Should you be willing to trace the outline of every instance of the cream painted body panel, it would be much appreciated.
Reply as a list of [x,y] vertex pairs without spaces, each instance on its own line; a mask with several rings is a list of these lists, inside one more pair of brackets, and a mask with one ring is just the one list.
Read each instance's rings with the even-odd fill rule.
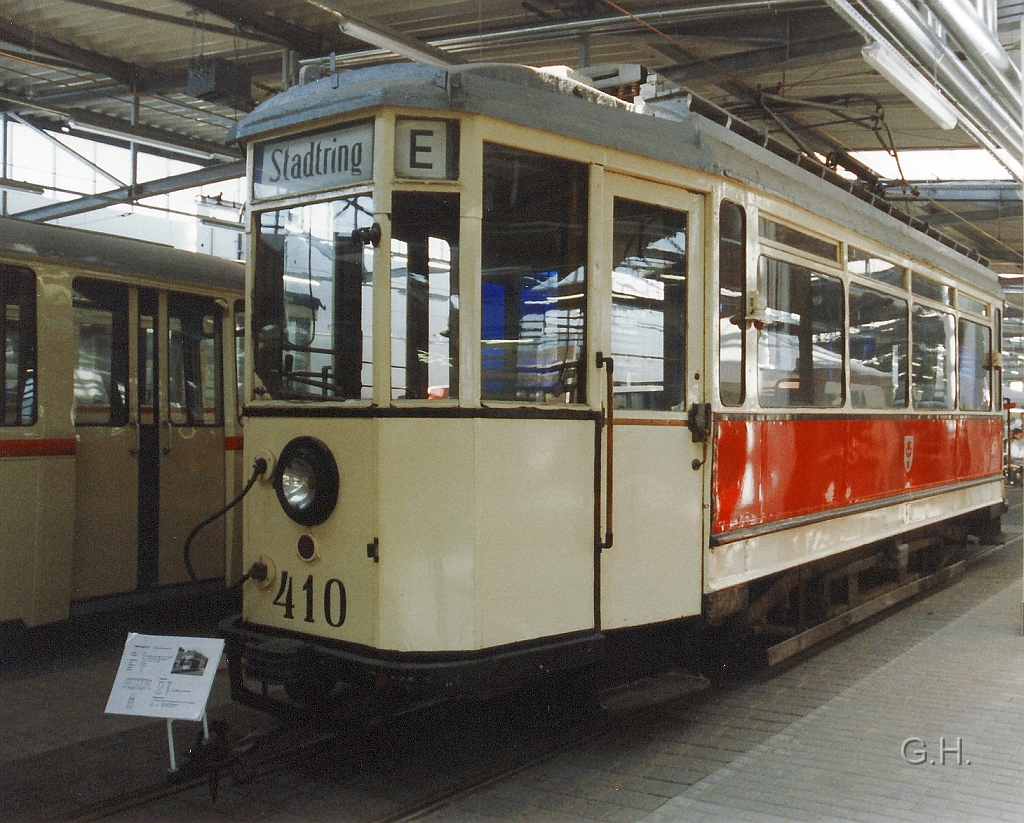
[[474,601],[474,453],[473,420],[409,418],[375,421],[380,444],[380,648],[402,650],[472,649],[476,642],[476,605]]
[[[163,426],[161,432],[164,445],[160,459],[160,529],[159,584],[164,585],[189,581],[183,555],[184,543],[194,526],[222,507],[225,499],[224,429],[220,427]],[[197,534],[190,547],[190,560],[198,579],[203,580],[225,576],[225,518],[219,518]]]
[[[322,525],[307,529],[286,518],[270,483],[261,483],[246,500],[246,564],[268,555],[277,577],[257,595],[250,587],[245,602],[246,620],[395,651],[466,651],[593,628],[593,421],[448,418],[305,419],[252,417],[247,423],[248,456],[267,448],[276,457],[289,440],[302,434],[316,437],[332,448],[341,474],[339,501],[334,514]],[[344,625],[333,629],[314,607],[314,622],[304,621],[305,600],[297,589],[310,573],[314,575],[313,589],[319,599],[323,580],[341,579],[347,592],[348,611]],[[291,620],[279,604],[281,571],[292,577],[295,608]],[[310,563],[300,560],[294,547],[301,534],[310,533],[318,548],[318,557]],[[379,564],[367,557],[366,545],[379,537]]]
[[135,427],[80,426],[76,429],[77,449],[75,458],[76,472],[74,498],[74,560],[71,596],[76,600],[131,591],[136,587],[138,556],[138,459],[134,452],[137,443]]
[[711,547],[707,550],[705,590],[712,592],[850,549],[1002,502],[1003,486],[1001,478],[985,483],[845,516],[833,517],[820,522]]
[[700,613],[702,573],[700,544],[702,531],[701,472],[691,469],[692,459],[700,457],[700,444],[693,444],[689,430],[683,425],[666,426],[615,424],[614,543],[601,557],[601,626],[604,630],[651,623]]
[[[284,446],[296,436],[312,436],[324,442],[334,454],[340,474],[339,497],[334,516],[318,526],[306,527],[292,521],[283,512],[272,484],[267,479],[258,482],[244,500],[244,569],[263,557],[271,559],[273,576],[263,585],[248,583],[242,612],[246,620],[340,639],[369,646],[376,646],[379,565],[367,556],[367,547],[377,535],[376,427],[372,419],[301,419],[249,417],[246,422],[245,464],[251,465],[258,456],[270,454],[275,462]],[[345,621],[339,628],[332,628],[325,619],[323,605],[324,589],[332,578],[344,582],[347,605]],[[294,618],[286,619],[284,609],[273,602],[279,594],[283,571],[293,578]],[[313,575],[314,600],[313,622],[305,622],[305,594],[300,587]],[[312,537],[316,551],[311,561],[300,558],[297,548],[298,539],[306,533]]]
[[72,564],[72,521],[70,508],[54,501],[69,501],[74,495],[74,456],[40,458],[5,458],[0,461],[0,487],[3,499],[2,529],[0,533],[0,622],[21,618],[27,627],[67,618]]
[[594,628],[593,494],[594,425],[593,421],[526,420],[482,420],[476,422],[477,555],[476,574],[479,648]]

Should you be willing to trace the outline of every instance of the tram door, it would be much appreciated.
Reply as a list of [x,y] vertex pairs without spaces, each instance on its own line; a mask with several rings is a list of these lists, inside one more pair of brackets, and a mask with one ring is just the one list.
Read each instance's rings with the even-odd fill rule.
[[[223,308],[212,299],[193,295],[171,294],[167,296],[166,323],[167,358],[162,361],[166,376],[166,401],[161,404],[159,484],[160,506],[158,583],[162,585],[188,580],[182,552],[185,540],[194,526],[225,504],[225,461],[223,399]],[[190,551],[191,564],[198,579],[223,578],[225,571],[225,521],[220,517],[196,536]]]
[[[188,579],[182,557],[183,541],[194,524],[223,505],[225,475],[220,346],[220,307],[210,298],[181,295],[80,278],[74,281],[73,309],[78,349],[74,380],[76,438],[75,550],[72,598],[79,599],[143,590]],[[215,525],[194,542],[192,564],[200,580],[224,575],[224,527]]]
[[76,437],[74,549],[71,597],[76,600],[134,590],[137,577],[139,492],[138,477],[139,430],[138,417],[130,391],[130,365],[135,335],[133,317],[137,309],[136,294],[125,285],[77,277],[73,282],[72,307],[77,346],[73,372],[74,416]]
[[609,629],[655,622],[700,613],[702,586],[702,552],[705,444],[696,442],[687,421],[702,422],[707,394],[704,364],[704,199],[690,193],[629,178],[610,176],[605,212],[605,236],[612,238],[602,269],[611,273],[610,351],[614,361],[614,541],[601,557],[601,627]]

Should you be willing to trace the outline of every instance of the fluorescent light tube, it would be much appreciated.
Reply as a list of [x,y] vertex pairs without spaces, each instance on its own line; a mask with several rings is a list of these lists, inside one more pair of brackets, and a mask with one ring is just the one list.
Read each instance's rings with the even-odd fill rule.
[[879,42],[875,42],[863,47],[861,52],[865,61],[897,88],[942,129],[949,130],[956,126],[959,118],[955,109],[927,79],[906,61],[894,50]]

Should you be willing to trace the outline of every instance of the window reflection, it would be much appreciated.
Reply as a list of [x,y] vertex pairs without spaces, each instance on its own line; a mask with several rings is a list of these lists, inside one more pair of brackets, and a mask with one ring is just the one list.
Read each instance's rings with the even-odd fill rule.
[[587,233],[587,169],[586,165],[486,143],[484,149],[484,212],[482,230],[482,313],[481,392],[482,398],[562,403],[583,401]]
[[884,409],[905,407],[907,402],[908,358],[908,308],[907,301],[852,283],[849,290],[850,310],[850,392],[852,405],[857,408]]
[[0,312],[0,335],[3,339],[4,400],[0,412],[0,425],[7,426],[32,425],[36,420],[37,397],[36,374],[36,274],[28,269],[11,266],[0,266],[0,293],[3,303]]
[[396,192],[393,196],[391,262],[391,292],[392,338],[391,391],[393,399],[441,399],[458,397],[458,259],[459,196],[450,194]]
[[219,355],[220,347],[221,310],[212,300],[173,295],[168,300],[169,347],[168,352],[168,398],[171,424],[188,426],[219,425],[223,422],[220,359]]
[[73,281],[73,314],[77,344],[77,360],[73,381],[75,406],[74,417],[76,425],[125,426],[128,421],[128,333],[128,313],[127,288],[122,285],[77,278]]
[[372,395],[372,248],[353,239],[353,230],[372,225],[371,197],[359,196],[335,201],[262,213],[255,257],[253,307],[254,367],[263,389],[274,397],[301,399],[369,399]]
[[801,266],[762,256],[760,263],[760,278],[767,286],[768,323],[758,336],[758,388],[761,404],[770,407],[802,406],[837,407],[844,404],[844,329],[843,284],[839,279],[818,273]]
[[735,203],[722,201],[719,212],[719,375],[721,400],[724,405],[740,406],[745,400],[745,368],[746,258],[746,216],[742,207]]
[[686,214],[669,209],[616,198],[614,206],[611,348],[615,363],[615,407],[621,409],[676,410],[681,409],[685,399],[686,286],[687,226]]
[[991,410],[991,392],[990,371],[985,367],[991,351],[991,330],[987,327],[961,318],[959,330],[959,376],[960,408],[964,410],[979,411]]
[[916,304],[913,309],[912,324],[913,341],[912,354],[913,393],[915,408],[953,410],[955,403],[955,383],[954,356],[956,344],[956,325],[952,314]]

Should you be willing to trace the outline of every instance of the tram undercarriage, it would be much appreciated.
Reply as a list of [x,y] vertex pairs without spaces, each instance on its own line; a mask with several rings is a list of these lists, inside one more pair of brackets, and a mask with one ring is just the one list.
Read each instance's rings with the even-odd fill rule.
[[705,595],[704,620],[710,629],[726,630],[734,645],[751,645],[763,651],[766,665],[772,665],[896,603],[960,578],[971,546],[996,544],[1000,535],[1000,517],[1006,507],[1003,503],[753,581]]
[[264,711],[304,715],[312,709],[317,717],[362,721],[405,713],[449,699],[478,698],[530,688],[550,693],[555,683],[564,701],[580,691],[618,693],[630,683],[668,671],[708,675],[773,665],[901,601],[958,580],[979,546],[999,543],[1002,503],[981,510],[704,596],[703,616],[605,632],[584,632],[475,653],[438,655],[379,655],[370,650],[310,641],[310,637],[249,631],[237,617],[225,622],[233,697]]

